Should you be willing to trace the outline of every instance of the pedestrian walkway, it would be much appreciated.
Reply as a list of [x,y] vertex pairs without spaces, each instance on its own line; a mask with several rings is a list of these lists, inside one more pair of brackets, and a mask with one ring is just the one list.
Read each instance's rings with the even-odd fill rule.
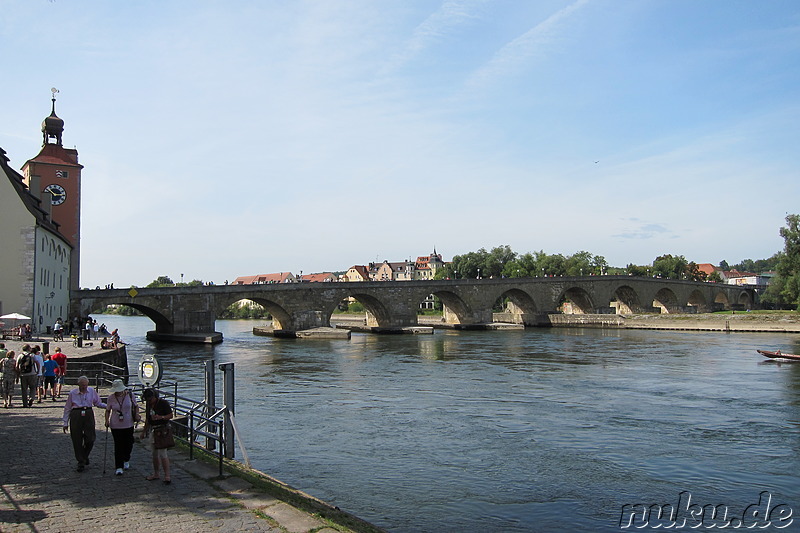
[[[349,530],[322,520],[254,489],[251,485],[236,477],[218,478],[218,469],[197,461],[189,461],[187,455],[174,449],[169,452],[172,462],[172,483],[168,485],[144,479],[151,471],[150,451],[143,442],[134,447],[130,470],[120,477],[113,474],[113,440],[102,425],[104,419],[101,410],[96,409],[97,439],[86,470],[81,473],[77,472],[70,439],[61,429],[62,402],[47,401],[29,408],[21,408],[21,399],[17,395],[13,409],[0,409],[0,449],[3,453],[0,468],[0,531],[9,533],[55,531],[62,532],[155,530],[193,533],[211,530],[264,532],[331,533]],[[107,462],[104,474],[104,456]]]

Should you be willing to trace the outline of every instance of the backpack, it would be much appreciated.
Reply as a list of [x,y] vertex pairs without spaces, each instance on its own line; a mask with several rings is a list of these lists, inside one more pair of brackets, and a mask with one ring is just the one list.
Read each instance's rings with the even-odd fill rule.
[[19,370],[21,374],[28,374],[33,372],[33,357],[29,354],[23,354],[18,365]]

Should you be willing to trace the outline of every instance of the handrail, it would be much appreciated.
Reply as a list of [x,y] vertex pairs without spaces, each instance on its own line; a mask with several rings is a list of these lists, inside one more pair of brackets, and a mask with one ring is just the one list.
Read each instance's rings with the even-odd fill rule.
[[[232,414],[226,406],[221,407],[178,395],[178,382],[162,382],[162,386],[157,388],[160,397],[169,400],[175,414],[179,415],[179,419],[172,418],[171,423],[178,428],[182,428],[185,432],[185,436],[178,434],[177,438],[186,441],[189,447],[189,458],[194,460],[194,448],[198,447],[218,458],[219,466],[219,475],[223,476],[223,467],[226,447],[234,444],[225,441],[225,433],[222,429],[225,416],[229,416],[231,420],[235,438],[244,460],[245,465],[249,467],[250,463],[246,450]],[[144,389],[144,385],[138,384],[130,387],[135,392],[141,393]],[[197,441],[201,437],[207,439],[207,445],[202,445]]]
[[65,383],[76,384],[78,377],[84,375],[88,377],[95,387],[99,387],[107,385],[117,379],[121,379],[126,382],[129,378],[127,369],[122,367],[116,366],[106,362],[96,361],[68,361],[67,370],[65,376]]

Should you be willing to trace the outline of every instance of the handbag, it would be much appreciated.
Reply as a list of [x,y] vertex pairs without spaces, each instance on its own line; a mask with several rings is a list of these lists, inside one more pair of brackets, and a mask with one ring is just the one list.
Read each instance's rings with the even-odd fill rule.
[[138,408],[138,404],[136,404],[134,400],[133,395],[129,389],[128,394],[131,400],[131,412],[132,420],[137,424],[141,419]]
[[172,428],[170,424],[165,424],[167,425],[156,426],[152,428],[153,436],[153,444],[155,449],[163,449],[175,447],[175,442]]

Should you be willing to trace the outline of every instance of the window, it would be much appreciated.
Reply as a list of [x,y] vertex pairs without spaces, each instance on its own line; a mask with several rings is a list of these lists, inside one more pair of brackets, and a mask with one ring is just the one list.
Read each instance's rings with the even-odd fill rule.
[[69,172],[66,170],[57,169],[55,174],[57,178],[63,178],[65,179],[69,177]]

